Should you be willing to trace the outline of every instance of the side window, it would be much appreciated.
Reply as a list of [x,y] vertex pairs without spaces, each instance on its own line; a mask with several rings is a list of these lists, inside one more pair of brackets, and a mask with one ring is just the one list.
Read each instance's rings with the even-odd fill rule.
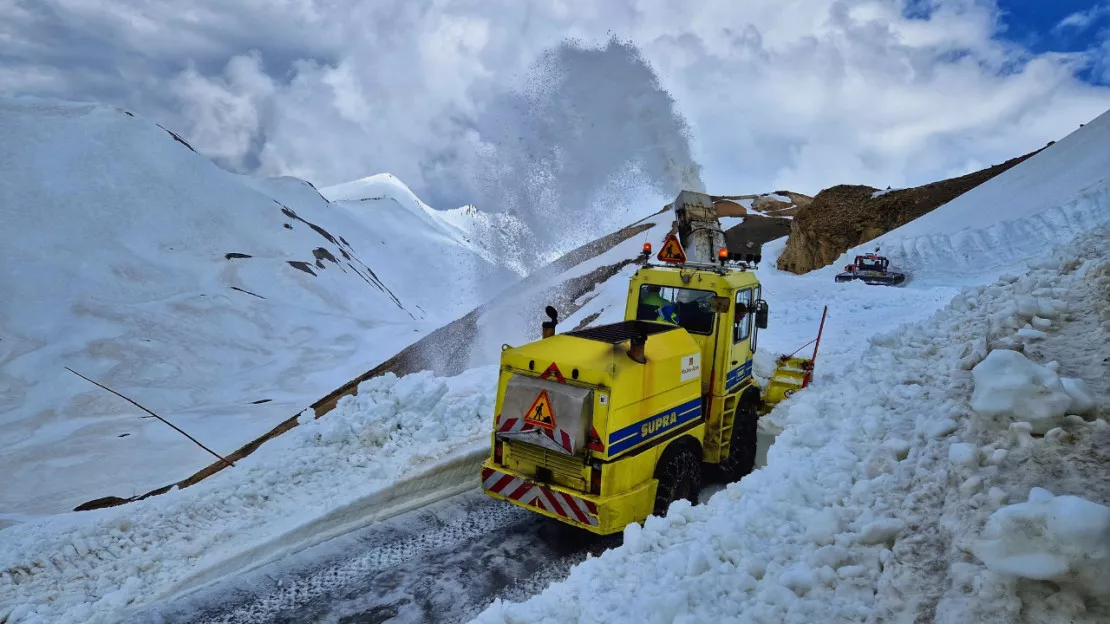
[[[758,330],[755,327],[754,311],[750,314],[752,325],[753,336],[752,334],[750,349],[753,354],[757,351]],[[761,286],[757,286],[754,291],[753,304],[758,301],[762,300],[762,291]]]
[[734,343],[738,343],[745,340],[750,336],[754,312],[752,309],[753,305],[752,292],[749,288],[738,292],[736,295],[736,312],[734,320]]

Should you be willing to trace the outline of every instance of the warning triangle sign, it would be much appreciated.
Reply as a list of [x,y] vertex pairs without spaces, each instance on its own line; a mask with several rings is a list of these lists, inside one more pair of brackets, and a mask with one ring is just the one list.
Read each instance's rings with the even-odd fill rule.
[[565,378],[557,366],[553,361],[552,364],[540,375],[540,379],[548,379],[553,376],[560,383],[566,383]]
[[686,263],[687,257],[677,237],[673,234],[669,234],[666,239],[660,251],[657,255],[657,259],[663,262],[676,263]]
[[525,422],[540,427],[551,430],[556,429],[555,420],[555,416],[552,407],[551,401],[546,390],[541,390],[539,394],[527,411],[524,416]]

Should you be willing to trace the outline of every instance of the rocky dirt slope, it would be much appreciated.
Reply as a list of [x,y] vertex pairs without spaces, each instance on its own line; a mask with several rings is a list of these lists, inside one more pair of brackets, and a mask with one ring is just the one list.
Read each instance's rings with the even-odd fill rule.
[[789,191],[781,190],[773,193],[724,196],[711,196],[725,233],[727,248],[734,253],[752,254],[761,255],[762,244],[789,235],[791,219],[801,210],[813,202],[813,198],[806,195]]
[[814,199],[806,195],[789,191],[781,190],[773,193],[725,196],[710,196],[720,217],[737,217],[755,214],[770,217],[792,217],[803,207],[811,203]]
[[973,173],[913,188],[883,191],[864,185],[838,185],[822,191],[809,203],[799,208],[791,223],[788,242],[778,261],[778,268],[798,275],[829,265],[847,250],[877,237],[933,210],[1026,160],[1041,150],[1033,152]]

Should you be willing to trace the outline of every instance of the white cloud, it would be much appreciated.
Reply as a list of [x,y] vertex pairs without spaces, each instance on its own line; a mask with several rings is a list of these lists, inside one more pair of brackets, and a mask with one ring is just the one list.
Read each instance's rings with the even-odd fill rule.
[[225,67],[223,75],[211,78],[201,75],[194,67],[190,67],[171,80],[168,87],[181,103],[181,112],[191,122],[189,136],[197,148],[212,157],[239,168],[246,168],[245,160],[251,152],[256,138],[264,127],[264,108],[271,103],[275,88],[273,80],[263,72],[261,60],[257,52],[232,58]]
[[1069,29],[1074,29],[1080,31],[1085,30],[1103,17],[1110,16],[1110,4],[1098,4],[1084,11],[1079,11],[1068,15],[1055,26],[1054,30],[1059,31]]
[[[694,155],[711,192],[745,193],[786,188],[811,193],[838,182],[901,186],[935,180],[974,163],[994,164],[1045,145],[1110,107],[1110,89],[1083,84],[1074,75],[1089,56],[1039,55],[995,38],[1000,16],[994,0],[702,0],[694,3],[671,0],[410,0],[286,0],[282,2],[199,0],[188,5],[156,0],[43,0],[0,30],[11,56],[0,56],[0,70],[24,91],[66,92],[57,82],[67,80],[71,97],[109,99],[171,124],[226,165],[271,174],[294,174],[324,185],[388,170],[440,206],[473,202],[476,186],[466,184],[499,168],[521,184],[523,158],[598,151],[620,159],[611,142],[626,142],[634,152],[656,140],[674,154],[675,129],[651,115],[666,103],[655,99],[647,109],[630,103],[650,96],[632,87],[628,67],[595,58],[598,71],[622,72],[605,80],[579,65],[583,94],[564,84],[558,98],[568,109],[542,112],[561,120],[536,124],[507,105],[536,106],[527,96],[551,85],[530,83],[529,65],[567,36],[602,45],[611,33],[636,43],[690,125]],[[588,185],[593,168],[563,162],[560,171]],[[553,128],[576,136],[546,137]]]

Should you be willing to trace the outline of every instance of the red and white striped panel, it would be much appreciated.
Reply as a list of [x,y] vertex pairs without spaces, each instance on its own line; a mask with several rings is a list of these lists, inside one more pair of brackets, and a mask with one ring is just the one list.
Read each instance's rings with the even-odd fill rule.
[[549,430],[532,425],[519,418],[510,418],[501,423],[496,431],[499,433],[519,433],[531,431],[538,431],[547,436],[566,451],[569,454],[573,455],[574,451],[573,444],[573,438],[565,431],[561,429]]
[[528,482],[509,474],[487,468],[482,469],[483,488],[488,491],[502,495],[520,504],[533,506],[572,520],[595,527],[598,526],[597,506],[592,502],[550,489],[544,486]]

